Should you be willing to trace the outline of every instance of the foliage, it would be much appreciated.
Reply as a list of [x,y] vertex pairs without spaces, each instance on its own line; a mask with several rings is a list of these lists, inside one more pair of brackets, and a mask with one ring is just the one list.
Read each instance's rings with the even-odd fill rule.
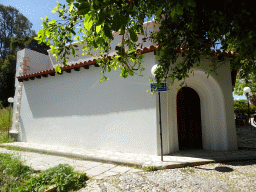
[[[46,42],[49,46],[50,40],[46,41],[46,37],[52,40],[51,52],[55,54],[56,58],[62,60],[62,64],[66,65],[67,59],[69,54],[75,55],[77,45],[64,46],[73,42],[73,38],[82,44],[84,43],[85,54],[92,55],[91,50],[99,50],[99,63],[102,68],[103,77],[100,82],[108,79],[103,73],[107,71],[116,70],[117,66],[122,70],[120,76],[125,78],[129,75],[133,76],[136,71],[142,72],[145,68],[141,64],[143,56],[137,50],[138,46],[143,46],[143,42],[138,42],[138,35],[144,35],[144,40],[152,38],[154,43],[158,46],[157,55],[159,68],[155,72],[158,85],[163,81],[170,80],[171,85],[175,79],[180,80],[187,78],[190,70],[195,65],[200,66],[200,54],[204,55],[206,58],[211,59],[212,63],[206,73],[208,74],[214,71],[223,64],[225,54],[217,51],[217,55],[213,55],[210,48],[215,46],[219,39],[222,45],[221,49],[225,51],[236,49],[236,58],[231,58],[231,69],[239,69],[243,67],[246,75],[248,70],[256,70],[254,62],[256,38],[256,32],[254,22],[256,12],[253,6],[247,1],[233,1],[229,0],[218,3],[214,1],[182,0],[161,0],[155,1],[133,0],[128,0],[124,1],[120,0],[66,0],[68,3],[68,7],[57,2],[57,5],[52,12],[56,12],[63,21],[49,20],[46,16],[43,20],[43,29],[39,31],[37,39],[39,43]],[[144,20],[148,20],[153,17],[156,23],[160,24],[159,31],[147,36],[143,28],[143,24]],[[118,32],[122,38],[122,42],[116,47],[116,55],[113,59],[108,58],[111,40],[113,40],[113,36],[112,32]],[[178,54],[177,56],[176,48],[182,48],[181,53],[184,54],[183,61],[176,63]],[[60,72],[59,65],[55,70]],[[78,32],[74,32],[77,27]]]
[[47,50],[51,48],[44,43],[43,43],[39,45],[37,42],[34,38],[37,35],[34,35],[30,37],[26,36],[22,38],[14,37],[12,38],[10,46],[12,50],[12,54],[7,55],[6,59],[2,65],[0,65],[0,88],[1,92],[0,93],[0,101],[1,99],[4,106],[5,107],[9,106],[7,101],[8,97],[13,97],[14,93],[15,76],[16,70],[16,66],[17,50],[27,48],[44,54],[48,54]]
[[25,180],[30,178],[32,173],[34,172],[30,167],[23,165],[22,160],[21,162],[20,158],[14,156],[6,153],[0,153],[0,181],[1,191],[4,192],[12,191],[23,183]]
[[[239,101],[235,100],[234,103],[234,109],[235,113],[239,113],[239,111],[242,113],[248,113],[248,102],[245,100],[241,100]],[[249,107],[250,114],[254,114],[256,109],[256,107],[254,105],[250,104]]]
[[28,22],[30,21],[16,9],[13,7],[9,6],[5,6],[1,4],[0,5],[0,51],[0,55],[2,59],[3,63],[6,59],[8,54],[12,54],[13,53],[10,47],[10,45],[12,37],[22,38],[26,36],[31,36],[35,34],[35,31],[31,30],[32,26],[32,23]]
[[17,51],[20,49],[27,48],[38,51],[42,53],[47,53],[46,50],[48,50],[50,47],[43,44],[38,45],[37,41],[33,39],[36,36],[35,31],[31,30],[32,24],[29,20],[16,9],[13,7],[0,4],[0,91],[0,102],[1,100],[4,107],[9,106],[7,101],[8,97],[13,97],[14,93],[14,88],[15,76]]
[[26,36],[22,38],[13,37],[11,41],[11,48],[17,51],[19,49],[23,49],[25,48],[33,50],[41,53],[44,54],[48,55],[47,49],[48,50],[51,48],[44,43],[38,44],[38,43],[34,38],[37,36],[35,35],[30,36],[32,37]]
[[54,184],[57,184],[57,191],[69,191],[73,189],[76,190],[81,188],[86,180],[88,180],[87,176],[84,174],[73,172],[74,168],[69,165],[65,164],[59,164],[58,166],[51,168],[48,169],[40,173],[38,177],[34,177],[29,180],[28,180],[21,186],[14,190],[14,191],[21,192],[42,191],[50,186]]
[[[237,76],[237,78],[234,90],[234,94],[237,95],[243,95],[243,88],[246,87],[250,87],[251,89],[251,93],[249,94],[247,100],[249,97],[250,102],[255,106],[256,106],[256,73],[253,72],[253,71],[246,76],[246,77],[242,79],[241,75],[242,71],[241,73],[242,70],[240,70]],[[247,98],[247,95],[246,96]]]

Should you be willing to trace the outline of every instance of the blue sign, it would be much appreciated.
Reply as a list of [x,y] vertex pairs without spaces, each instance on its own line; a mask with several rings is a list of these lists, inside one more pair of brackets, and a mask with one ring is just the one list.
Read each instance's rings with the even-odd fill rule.
[[154,90],[156,87],[158,92],[167,91],[167,88],[166,83],[160,83],[163,85],[161,87],[157,87],[156,84],[157,83],[153,83],[149,84],[151,85],[151,92],[153,88]]

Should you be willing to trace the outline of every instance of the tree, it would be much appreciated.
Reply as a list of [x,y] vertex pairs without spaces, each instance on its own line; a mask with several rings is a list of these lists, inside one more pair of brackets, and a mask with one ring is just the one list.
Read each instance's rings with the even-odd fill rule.
[[43,43],[39,45],[38,44],[36,40],[34,40],[34,39],[36,35],[34,35],[30,37],[26,36],[22,38],[13,37],[11,40],[11,46],[10,44],[11,51],[9,52],[13,53],[8,55],[4,62],[0,65],[0,100],[5,108],[8,104],[7,100],[9,97],[13,97],[15,89],[15,81],[16,65],[17,51],[21,49],[27,48],[44,54],[48,54],[47,50],[51,49],[50,48],[50,47]]
[[16,9],[13,7],[9,6],[5,6],[1,4],[0,5],[0,54],[3,63],[6,59],[8,54],[13,54],[11,51],[10,45],[12,37],[22,38],[26,36],[30,36],[35,35],[35,31],[30,29],[32,28],[32,23],[28,22],[30,21]]
[[241,77],[244,72],[242,71],[244,70],[240,70],[237,76],[237,78],[234,90],[234,94],[237,95],[243,95],[243,91],[244,87],[249,87],[251,88],[251,92],[248,96],[248,97],[246,96],[255,107],[256,105],[256,74],[253,72],[250,73],[244,78]]
[[[73,39],[87,44],[82,48],[86,49],[86,54],[91,55],[91,49],[99,49],[100,51],[98,64],[102,67],[103,78],[99,82],[109,79],[103,73],[107,71],[116,70],[118,65],[121,69],[121,76],[125,78],[129,75],[133,76],[136,71],[143,71],[144,67],[141,64],[143,56],[137,49],[138,34],[145,35],[142,25],[145,19],[154,17],[156,22],[160,24],[159,31],[154,33],[150,36],[146,36],[143,38],[153,38],[154,42],[158,47],[157,52],[157,56],[159,59],[159,67],[156,71],[156,80],[158,84],[169,79],[171,84],[177,79],[179,80],[187,78],[190,70],[194,65],[200,65],[200,55],[202,54],[212,61],[207,74],[213,72],[223,64],[225,53],[222,53],[218,50],[217,54],[213,55],[210,48],[215,46],[219,39],[222,45],[221,49],[225,51],[236,49],[236,57],[231,59],[231,70],[237,70],[244,66],[244,71],[252,70],[256,70],[254,61],[256,54],[255,48],[256,42],[256,27],[254,21],[256,14],[255,8],[247,0],[243,1],[233,1],[229,0],[221,2],[211,1],[187,0],[160,0],[156,1],[134,0],[66,0],[68,3],[68,8],[57,2],[57,5],[52,12],[57,12],[63,21],[49,20],[46,16],[43,22],[43,29],[39,31],[37,39],[39,43],[46,42],[49,46],[50,40],[46,41],[46,36],[52,40],[51,52],[55,54],[57,59],[62,59],[65,67],[67,60],[67,55],[71,54],[75,56],[76,49],[76,45],[64,46],[68,43],[72,43]],[[119,32],[122,37],[122,41],[120,45],[116,47],[117,55],[113,58],[108,58],[110,43],[113,38],[112,31]],[[174,65],[177,59],[177,48],[181,48],[180,53],[184,54],[183,61]],[[248,61],[246,66],[242,61],[246,59]],[[56,66],[56,72],[60,70],[59,66]],[[76,33],[76,26],[80,30]],[[129,59],[134,64],[129,64]]]
[[[239,101],[235,100],[234,103],[234,112],[236,113],[240,113],[238,112],[243,113],[248,113],[248,104],[246,100],[241,100]],[[250,104],[249,107],[250,114],[254,114],[256,109],[256,107],[254,105]]]
[[14,87],[16,67],[17,50],[27,48],[46,54],[48,54],[47,51],[50,47],[43,44],[38,45],[37,41],[33,39],[36,37],[35,31],[31,29],[33,24],[23,15],[19,11],[13,7],[0,4],[0,91],[0,100],[5,108],[8,105],[7,98],[14,95]]

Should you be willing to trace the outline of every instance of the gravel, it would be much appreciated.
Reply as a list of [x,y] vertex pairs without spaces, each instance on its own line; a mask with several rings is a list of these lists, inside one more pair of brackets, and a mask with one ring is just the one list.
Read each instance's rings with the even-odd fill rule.
[[252,160],[250,161],[221,163],[202,165],[193,167],[170,169],[148,172],[128,173],[120,174],[116,176],[112,176],[99,180],[89,180],[84,188],[78,191],[80,192],[99,191],[105,192],[125,191],[139,192],[140,191],[156,192],[169,191],[256,191],[256,160]]

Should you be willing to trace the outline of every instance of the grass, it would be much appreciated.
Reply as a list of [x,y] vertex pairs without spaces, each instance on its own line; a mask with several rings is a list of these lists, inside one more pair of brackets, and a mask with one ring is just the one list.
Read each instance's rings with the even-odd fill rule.
[[148,166],[150,167],[144,167],[142,168],[143,170],[148,172],[151,171],[157,171],[158,169],[157,168],[153,166]]
[[191,173],[195,173],[195,171],[191,168],[188,166],[185,167],[181,169],[183,170],[181,171],[185,172],[189,171]]
[[13,189],[14,189],[22,184],[27,179],[29,179],[34,172],[30,167],[26,166],[21,162],[19,158],[9,154],[5,153],[0,153],[0,180],[1,192],[13,191]]
[[[14,142],[13,141],[15,140],[11,138],[8,138],[8,134],[9,120],[9,108],[2,108],[1,103],[0,104],[0,143]],[[12,125],[12,116],[13,110],[11,110],[11,117],[10,128]]]

